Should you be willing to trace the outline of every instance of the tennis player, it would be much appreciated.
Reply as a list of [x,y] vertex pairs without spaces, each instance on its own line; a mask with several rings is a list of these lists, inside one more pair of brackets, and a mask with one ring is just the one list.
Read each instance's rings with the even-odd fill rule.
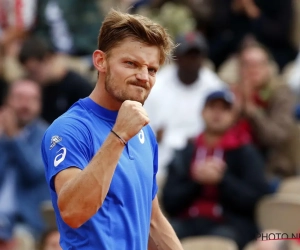
[[64,114],[54,121],[45,134],[42,144],[42,153],[46,171],[46,176],[50,189],[58,227],[61,236],[60,243],[63,250],[144,250],[148,249],[177,250],[183,249],[172,228],[160,210],[157,198],[157,186],[156,182],[157,164],[157,143],[154,135],[148,124],[150,119],[142,106],[155,82],[156,73],[167,57],[171,55],[174,45],[165,29],[159,25],[144,17],[135,15],[125,14],[112,10],[104,20],[98,39],[98,49],[93,54],[94,65],[99,73],[97,84],[90,96],[78,101]]

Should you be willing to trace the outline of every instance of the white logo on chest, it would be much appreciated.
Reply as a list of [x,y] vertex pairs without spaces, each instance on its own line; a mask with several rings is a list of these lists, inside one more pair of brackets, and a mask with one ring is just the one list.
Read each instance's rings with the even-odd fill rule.
[[141,130],[138,135],[139,140],[141,144],[144,144],[145,140],[145,138],[143,130]]

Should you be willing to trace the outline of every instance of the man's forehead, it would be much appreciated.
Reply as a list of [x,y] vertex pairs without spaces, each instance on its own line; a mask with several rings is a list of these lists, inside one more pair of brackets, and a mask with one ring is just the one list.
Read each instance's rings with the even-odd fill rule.
[[121,58],[126,58],[138,61],[138,62],[143,63],[150,64],[159,67],[160,55],[160,51],[158,47],[154,46],[148,45],[139,41],[125,39],[120,45],[112,49],[111,54],[113,56],[115,56]]

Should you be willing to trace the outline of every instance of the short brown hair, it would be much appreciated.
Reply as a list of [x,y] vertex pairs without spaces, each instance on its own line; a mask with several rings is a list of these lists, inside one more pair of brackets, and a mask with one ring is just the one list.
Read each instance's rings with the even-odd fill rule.
[[148,45],[155,46],[159,47],[160,51],[160,64],[162,65],[168,57],[170,58],[175,47],[173,42],[170,36],[167,32],[165,28],[158,24],[143,16],[139,15],[134,15],[120,12],[112,9],[107,15],[103,23],[99,33],[98,40],[98,49],[108,54],[112,49],[120,44],[122,40],[129,37],[133,39],[144,43]]

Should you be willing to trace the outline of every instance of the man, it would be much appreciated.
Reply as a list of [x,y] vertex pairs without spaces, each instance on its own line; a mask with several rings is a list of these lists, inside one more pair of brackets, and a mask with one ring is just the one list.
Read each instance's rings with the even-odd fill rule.
[[19,218],[18,223],[25,224],[33,234],[38,238],[40,231],[44,229],[44,223],[40,211],[40,203],[50,198],[44,175],[43,161],[39,150],[41,141],[48,126],[42,121],[39,118],[41,107],[41,94],[39,86],[34,82],[26,80],[21,80],[11,85],[4,103],[0,110],[0,150],[1,154],[0,161],[0,169],[1,173],[0,180],[0,212],[10,214],[17,214]]
[[98,39],[98,48],[93,55],[93,62],[100,75],[95,88],[90,96],[77,102],[71,109],[54,122],[46,133],[42,143],[42,150],[46,171],[46,176],[51,192],[52,200],[61,237],[60,241],[62,249],[103,249],[142,250],[146,249],[149,242],[149,249],[178,250],[182,248],[174,232],[160,210],[156,196],[157,190],[156,178],[157,166],[157,144],[153,133],[148,125],[149,119],[146,112],[142,106],[155,82],[155,74],[172,50],[173,44],[167,33],[162,27],[146,18],[122,13],[112,10],[107,16],[102,25]]
[[297,150],[300,146],[299,135],[299,131],[294,116],[295,98],[287,85],[272,77],[270,67],[271,58],[267,50],[259,44],[253,44],[247,45],[241,49],[239,56],[240,74],[239,81],[234,88],[240,108],[242,117],[239,125],[249,132],[252,136],[254,141],[264,156],[267,163],[267,171],[270,178],[275,185],[275,190],[278,183],[277,179],[285,178],[297,174],[300,161],[299,155]]
[[75,102],[91,93],[92,89],[92,85],[84,78],[71,70],[67,69],[66,65],[62,63],[58,54],[53,53],[46,42],[40,38],[32,37],[25,41],[22,47],[19,55],[19,59],[25,70],[29,78],[41,84],[43,95],[42,116],[46,121],[50,123],[52,122],[70,108]]
[[231,128],[236,118],[236,114],[233,104],[234,100],[231,92],[225,91],[215,91],[208,95],[202,114],[207,128],[194,140],[189,143],[185,149],[176,152],[175,156],[169,167],[169,173],[163,191],[163,207],[170,217],[171,223],[180,239],[191,236],[202,235],[214,235],[226,237],[236,241],[240,249],[256,237],[257,233],[254,216],[254,211],[256,203],[264,194],[268,193],[268,186],[264,176],[264,164],[259,154],[249,142],[249,138],[239,131]]
[[195,32],[180,35],[176,42],[180,44],[175,51],[176,58],[175,63],[164,67],[159,73],[157,77],[157,82],[151,94],[145,103],[145,107],[149,115],[151,121],[150,125],[157,134],[159,143],[159,156],[160,154],[159,164],[160,176],[163,177],[165,167],[172,158],[173,151],[184,148],[188,139],[194,137],[203,131],[204,126],[203,119],[198,115],[202,110],[205,97],[209,92],[223,88],[224,85],[214,72],[203,65],[207,50],[207,46],[203,36]]

